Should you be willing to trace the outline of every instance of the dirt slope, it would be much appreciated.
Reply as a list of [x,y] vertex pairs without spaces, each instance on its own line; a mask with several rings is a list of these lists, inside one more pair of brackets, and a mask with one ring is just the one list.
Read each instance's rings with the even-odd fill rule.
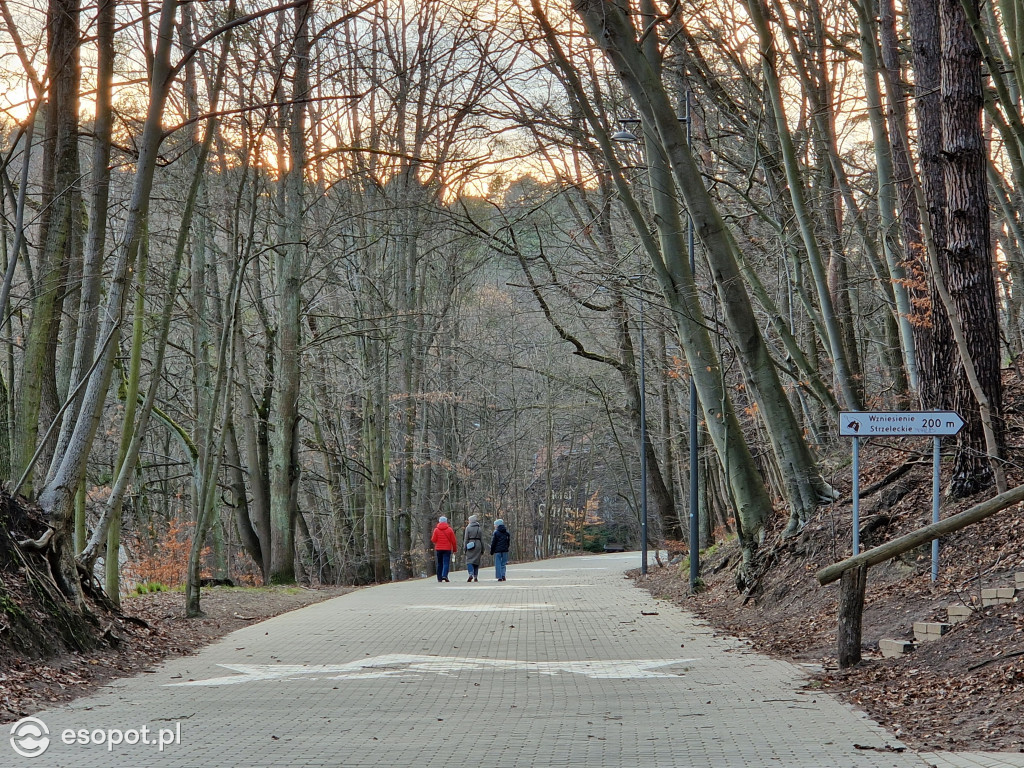
[[[838,584],[820,588],[813,575],[819,568],[849,556],[852,540],[849,467],[837,469],[833,478],[845,497],[819,513],[798,537],[782,543],[778,538],[785,521],[781,513],[762,553],[773,562],[752,595],[736,593],[732,573],[739,554],[735,543],[721,545],[701,567],[707,590],[696,596],[688,595],[687,573],[677,567],[653,568],[645,584],[654,594],[673,600],[732,633],[750,638],[756,647],[773,655],[823,665],[815,682],[863,708],[915,748],[1024,750],[1024,592],[1009,604],[981,609],[980,590],[989,586],[1013,586],[1015,572],[1024,572],[1024,504],[1009,508],[979,524],[950,535],[941,542],[941,573],[935,584],[930,581],[930,549],[928,545],[869,571],[863,628],[864,662],[853,670],[840,672],[835,664]],[[866,549],[915,529],[931,521],[931,466],[926,459],[862,501],[862,538]],[[977,609],[971,618],[936,642],[920,645],[912,655],[897,659],[882,659],[877,647],[880,638],[912,639],[914,621],[946,621],[945,607],[965,604]],[[862,490],[880,481],[907,462],[928,454],[927,442],[895,439],[862,447]],[[955,503],[944,502],[943,516],[954,514],[994,494],[991,490]],[[1020,454],[1019,410],[1011,411],[1011,460]],[[1022,481],[1020,471],[1012,470],[1010,487]]]

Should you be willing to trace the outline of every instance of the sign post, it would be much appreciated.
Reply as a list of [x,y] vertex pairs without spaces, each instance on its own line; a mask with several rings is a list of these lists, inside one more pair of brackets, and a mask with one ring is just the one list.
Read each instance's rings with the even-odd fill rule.
[[[840,412],[839,417],[840,435],[853,437],[853,500],[853,555],[859,554],[860,501],[859,476],[859,441],[861,437],[886,436],[933,436],[933,484],[932,523],[939,523],[940,475],[940,440],[942,436],[956,435],[964,425],[963,419],[954,411],[929,411],[925,412]],[[934,582],[938,578],[939,543],[937,538],[932,543],[932,561],[931,578]]]

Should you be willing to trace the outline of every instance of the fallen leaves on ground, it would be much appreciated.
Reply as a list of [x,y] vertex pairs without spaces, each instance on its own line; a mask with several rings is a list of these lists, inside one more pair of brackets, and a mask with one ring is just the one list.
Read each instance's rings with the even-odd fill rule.
[[297,588],[228,588],[215,587],[203,590],[202,605],[204,616],[193,619],[183,618],[184,596],[179,592],[161,592],[126,598],[123,605],[123,613],[143,620],[149,627],[128,621],[116,629],[125,638],[117,650],[106,648],[87,654],[68,654],[46,660],[15,658],[0,661],[0,722],[9,722],[91,692],[111,680],[148,671],[166,659],[189,654],[214,640],[251,623],[349,592],[352,588],[301,589]]

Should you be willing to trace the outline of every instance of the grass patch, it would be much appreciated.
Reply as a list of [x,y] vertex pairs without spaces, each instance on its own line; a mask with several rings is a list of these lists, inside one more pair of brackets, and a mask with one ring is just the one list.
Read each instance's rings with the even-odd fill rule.
[[154,593],[171,591],[170,587],[163,583],[158,581],[145,581],[136,585],[132,591],[132,594],[139,595]]

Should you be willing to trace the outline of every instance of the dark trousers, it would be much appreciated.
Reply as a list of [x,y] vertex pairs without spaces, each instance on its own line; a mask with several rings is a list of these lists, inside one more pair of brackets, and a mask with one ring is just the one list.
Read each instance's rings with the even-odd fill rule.
[[436,560],[436,569],[437,579],[439,582],[448,578],[451,562],[452,551],[448,550],[435,550]]

